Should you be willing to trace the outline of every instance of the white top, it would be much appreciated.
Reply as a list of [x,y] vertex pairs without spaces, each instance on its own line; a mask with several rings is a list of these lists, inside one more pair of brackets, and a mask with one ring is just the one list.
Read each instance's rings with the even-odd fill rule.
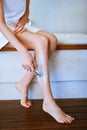
[[19,20],[23,15],[25,11],[26,7],[26,0],[3,0],[3,5],[4,9],[5,19],[7,25],[14,25],[14,23],[18,23]]
[[[26,8],[26,0],[2,0],[3,2],[4,11],[5,19],[7,26],[13,31],[14,30],[14,26],[12,26],[16,23],[18,23],[19,19],[22,17],[25,12]],[[7,38],[0,32],[0,49],[5,46],[8,42]],[[39,32],[39,29],[34,27],[30,27],[32,26],[28,24],[30,23],[26,23],[25,27],[30,31],[36,33],[38,30]]]

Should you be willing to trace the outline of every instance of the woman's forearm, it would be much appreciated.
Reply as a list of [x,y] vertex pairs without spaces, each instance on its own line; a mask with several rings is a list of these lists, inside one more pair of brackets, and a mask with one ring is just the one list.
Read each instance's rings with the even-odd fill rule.
[[19,22],[24,25],[25,25],[26,21],[27,22],[29,15],[29,10],[30,0],[26,0],[26,9],[24,15],[20,18]]
[[27,50],[25,48],[15,36],[12,32],[7,26],[5,23],[1,23],[0,21],[0,30],[3,34],[14,47],[14,49],[15,47],[17,51],[21,54],[23,53],[23,51]]
[[[1,2],[4,0],[0,0],[0,32],[7,38],[8,42],[10,42],[13,46],[19,53],[21,55],[22,65],[24,68],[25,69],[28,71],[31,70],[29,71],[34,71],[34,66],[35,62],[34,64],[34,59],[32,55],[28,52],[27,48],[17,39],[14,33],[14,31],[13,33],[7,25],[6,25],[4,17],[3,3]],[[20,27],[19,28],[20,30]]]
[[20,54],[22,54],[24,49],[26,49],[24,47],[20,42],[14,35],[12,32],[7,26],[5,22],[4,15],[3,3],[2,0],[0,0],[0,30],[7,39],[17,50]]

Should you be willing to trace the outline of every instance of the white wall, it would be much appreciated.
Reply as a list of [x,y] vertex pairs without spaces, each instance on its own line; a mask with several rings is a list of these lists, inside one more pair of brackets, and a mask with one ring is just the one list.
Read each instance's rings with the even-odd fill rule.
[[[87,98],[87,81],[70,81],[68,82],[51,82],[52,93],[53,93],[54,98],[62,99],[63,98]],[[20,93],[16,90],[15,86],[16,82],[12,82],[14,83],[0,83],[0,100],[11,100],[20,99],[21,97]],[[40,86],[36,83],[32,83],[29,90],[29,96],[28,94],[29,99],[42,99],[43,97],[42,91]]]
[[32,22],[33,20],[34,25],[39,27],[45,30],[52,32],[72,32],[87,33],[87,0],[31,0],[31,13],[30,11]]

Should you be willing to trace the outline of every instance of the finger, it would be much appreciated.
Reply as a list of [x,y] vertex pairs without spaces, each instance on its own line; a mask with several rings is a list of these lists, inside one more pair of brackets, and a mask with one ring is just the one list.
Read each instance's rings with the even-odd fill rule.
[[18,25],[19,24],[14,24],[15,29]]
[[31,71],[30,67],[26,65],[22,65],[23,68],[28,71]]
[[17,23],[18,24],[14,24],[15,31],[16,30],[17,30],[22,27],[24,26],[21,26],[21,25]]
[[21,32],[21,33],[25,31],[26,29],[24,26],[20,32]]
[[18,32],[19,28],[17,28],[19,27],[15,28],[14,33],[15,34]]
[[37,64],[36,64],[35,60],[33,60],[34,68],[37,68]]
[[17,27],[16,30],[17,32],[22,30],[23,27]]
[[34,66],[35,65],[31,64],[30,68],[33,73],[34,71]]
[[21,31],[23,27],[17,27],[14,32],[14,34],[15,34]]
[[26,66],[22,64],[22,66],[25,70],[26,68]]
[[26,66],[26,70],[31,72],[31,67],[27,65]]

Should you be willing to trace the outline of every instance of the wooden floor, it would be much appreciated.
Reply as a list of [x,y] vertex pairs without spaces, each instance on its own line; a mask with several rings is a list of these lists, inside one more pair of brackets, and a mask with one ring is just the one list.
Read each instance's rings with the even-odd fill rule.
[[42,100],[32,100],[33,105],[32,108],[28,109],[26,109],[20,106],[20,101],[0,101],[0,130],[66,130],[87,130],[87,99],[59,99],[61,100],[56,100],[56,101],[63,110],[67,113],[75,117],[75,121],[71,124],[60,124],[56,122],[53,118],[44,112],[42,110],[42,106],[41,108],[42,102]]

